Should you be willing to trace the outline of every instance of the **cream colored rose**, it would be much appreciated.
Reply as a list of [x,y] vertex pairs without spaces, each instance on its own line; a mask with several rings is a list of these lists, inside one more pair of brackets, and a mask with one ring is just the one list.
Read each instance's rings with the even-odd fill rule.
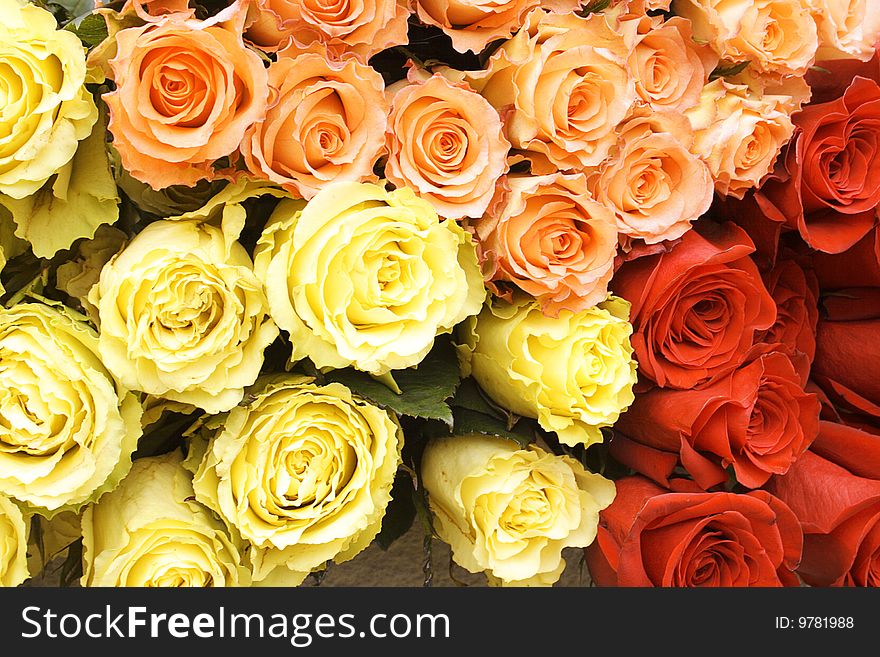
[[690,151],[694,140],[693,130],[687,120],[678,114],[645,111],[629,120],[620,128],[617,147],[613,155],[590,176],[588,186],[595,198],[614,212],[620,233],[634,239],[641,239],[650,244],[676,239],[690,229],[692,223],[707,211],[713,200],[713,180],[707,165]]
[[614,296],[595,307],[576,313],[564,310],[555,319],[542,314],[538,302],[516,295],[511,303],[491,298],[477,318],[470,319],[461,326],[458,334],[461,344],[459,351],[464,376],[471,374],[486,393],[501,406],[519,415],[538,419],[543,429],[557,433],[561,442],[571,446],[582,444],[587,446],[602,441],[600,428],[613,425],[634,400],[633,387],[636,381],[636,365],[630,340],[632,326],[628,323],[629,303]]
[[784,75],[804,75],[815,59],[818,46],[817,26],[808,9],[808,0],[673,0],[672,9],[678,15],[690,19],[693,24],[693,36],[699,41],[708,42],[722,58],[737,62],[748,61],[759,70]]
[[218,428],[199,465],[194,484],[197,499],[213,509],[254,547],[251,551],[255,580],[278,585],[298,585],[313,570],[332,560],[343,563],[367,547],[379,532],[400,458],[403,435],[394,415],[356,397],[342,384],[317,385],[308,377],[288,376],[272,380],[248,405],[233,409]]
[[733,83],[720,78],[706,85],[699,105],[686,112],[695,133],[693,151],[707,163],[714,179],[716,192],[742,199],[749,189],[759,186],[761,181],[770,173],[780,151],[793,135],[794,127],[790,115],[797,105],[790,96],[758,93],[747,85]]
[[600,511],[610,505],[615,495],[615,484],[600,475],[587,472],[576,459],[549,453],[535,445],[523,450],[510,440],[477,434],[432,440],[425,449],[420,466],[421,481],[428,493],[435,529],[441,538],[451,546],[454,560],[470,572],[486,571],[490,584],[513,586],[549,586],[557,581],[565,567],[561,551],[567,547],[584,547],[592,543],[596,536]]
[[129,470],[132,454],[141,435],[141,407],[137,399],[113,378],[98,357],[98,336],[85,322],[79,321],[63,307],[32,303],[22,303],[0,311],[0,493],[10,496],[47,515],[78,508],[114,488]]
[[36,192],[49,178],[73,158],[79,141],[87,137],[98,118],[98,110],[90,93],[84,86],[86,75],[85,50],[75,33],[58,29],[54,18],[49,12],[22,0],[0,0],[0,131],[0,193],[21,199]]
[[429,353],[437,334],[449,333],[456,324],[479,311],[485,294],[474,244],[469,234],[451,220],[440,221],[432,206],[405,187],[388,193],[382,186],[366,183],[335,183],[326,186],[309,202],[282,200],[270,218],[255,250],[255,270],[267,289],[270,311],[278,326],[290,333],[293,362],[308,357],[320,368],[341,368],[349,366],[378,375],[417,364]]
[[263,364],[263,350],[277,337],[278,329],[269,317],[265,294],[244,248],[215,227],[193,221],[157,221],[148,226],[102,269],[99,281],[91,290],[88,301],[99,309],[101,355],[108,368],[130,388],[196,406],[210,413],[224,412],[242,400],[243,388],[254,383]]
[[161,456],[136,460],[128,476],[117,489],[86,509],[82,519],[83,545],[83,586],[168,587],[230,587],[251,585],[250,571],[243,563],[243,544],[228,533],[221,521],[195,500],[190,473],[183,468],[179,451]]
[[12,500],[0,494],[0,587],[10,587],[17,586],[26,580],[29,576],[27,553],[28,530],[29,526],[21,510]]
[[607,155],[615,141],[614,128],[626,115],[636,98],[634,82],[626,63],[633,45],[613,29],[604,15],[595,13],[584,19],[574,14],[556,15],[537,9],[528,15],[522,29],[493,54],[485,71],[467,74],[467,81],[498,110],[509,110],[505,120],[506,135],[514,148],[522,150],[532,162],[532,173],[552,173],[556,170],[577,170],[599,164]]
[[817,55],[818,60],[844,59],[853,58],[868,62],[875,53],[875,47],[880,39],[880,0],[806,0],[818,27],[819,49]]

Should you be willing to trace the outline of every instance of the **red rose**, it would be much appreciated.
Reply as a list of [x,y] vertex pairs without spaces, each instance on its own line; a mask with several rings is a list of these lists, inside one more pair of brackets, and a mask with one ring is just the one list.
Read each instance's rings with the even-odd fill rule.
[[614,292],[632,303],[631,320],[634,327],[632,342],[639,364],[640,375],[664,387],[688,389],[723,375],[742,363],[755,341],[755,336],[773,326],[776,318],[775,303],[766,289],[755,264],[748,257],[755,247],[742,229],[731,223],[720,225],[706,220],[684,235],[680,242],[667,251],[624,262],[612,280]]
[[880,202],[880,86],[873,80],[857,76],[840,98],[829,102],[809,105],[793,118],[797,128],[795,136],[787,148],[780,169],[756,193],[755,198],[765,215],[772,220],[783,222],[799,231],[803,239],[814,249],[830,253],[841,253],[860,240],[876,223],[876,208]]
[[797,519],[787,506],[763,490],[742,494],[722,492],[708,493],[671,493],[640,477],[628,477],[616,482],[617,496],[611,506],[601,512],[597,538],[586,550],[587,562],[593,581],[600,586],[692,587],[703,586],[790,586],[799,584],[793,572],[800,558],[803,538]]
[[880,586],[880,437],[845,425],[822,422],[819,436],[810,450],[784,476],[772,478],[766,489],[788,504],[798,518],[804,531],[804,556],[798,571],[806,583],[816,586]]
[[[759,488],[774,474],[783,474],[808,447],[817,434],[820,408],[817,396],[804,392],[800,378],[788,356],[780,352],[772,352],[763,355],[710,385],[695,390],[669,390],[657,388],[636,396],[636,400],[614,427],[626,437],[656,450],[676,453],[685,468],[702,488],[707,489],[727,481],[726,466],[732,465],[737,481],[748,488]],[[657,455],[627,444],[626,439],[616,435],[611,444],[612,456],[653,479],[658,471],[656,460]],[[669,470],[658,483],[668,485]]]
[[813,258],[813,265],[822,289],[827,289],[869,286],[880,286],[880,226],[875,226],[872,230],[847,251],[839,254],[830,254],[816,253]]

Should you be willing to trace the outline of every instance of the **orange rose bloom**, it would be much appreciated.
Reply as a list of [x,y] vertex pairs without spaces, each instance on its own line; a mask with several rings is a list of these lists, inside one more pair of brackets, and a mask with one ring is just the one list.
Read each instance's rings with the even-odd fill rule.
[[642,239],[649,244],[678,238],[691,228],[691,223],[708,210],[714,195],[713,180],[707,165],[689,150],[693,143],[693,133],[689,122],[678,114],[645,112],[647,117],[634,117],[622,126],[615,154],[590,176],[589,185],[596,199],[615,213],[618,230],[624,235]]
[[290,44],[299,49],[306,49],[316,42],[325,44],[331,53],[338,56],[345,52],[352,52],[365,62],[373,55],[392,46],[406,44],[409,12],[402,0],[363,0],[359,2],[349,2],[345,0],[326,2],[319,0],[254,0],[257,12],[256,20],[250,25],[246,33],[248,39],[263,49],[270,51],[279,50]]
[[485,71],[467,74],[469,83],[497,109],[511,109],[505,120],[507,136],[514,148],[522,150],[531,161],[533,173],[551,173],[557,170],[576,170],[597,165],[607,156],[616,139],[614,128],[626,115],[636,98],[634,83],[626,65],[631,48],[622,35],[613,30],[604,15],[595,13],[584,19],[574,14],[557,15],[535,10],[527,16],[524,27],[492,56]]
[[124,167],[134,177],[158,189],[177,184],[192,186],[200,179],[212,177],[212,163],[237,149],[248,126],[265,114],[268,91],[266,71],[259,56],[244,46],[239,34],[220,25],[183,18],[178,15],[153,23],[120,31],[116,36],[118,53],[110,62],[118,89],[103,96],[110,110],[109,127]]
[[617,248],[617,232],[611,212],[590,197],[583,175],[552,174],[544,176],[510,176],[509,181],[510,191],[503,206],[498,212],[475,223],[487,281],[495,293],[505,297],[509,291],[496,283],[510,282],[540,301],[544,314],[557,316],[562,309],[577,312],[590,308],[606,298]]
[[460,219],[464,217],[479,218],[485,213],[495,193],[497,182],[508,169],[507,158],[510,144],[504,136],[501,120],[496,110],[481,96],[464,85],[454,85],[438,74],[419,83],[411,73],[414,83],[401,87],[393,97],[387,133],[388,159],[385,172],[388,179],[397,186],[407,186],[433,205],[438,214],[445,218]]
[[387,114],[383,78],[375,70],[352,57],[330,62],[324,55],[314,52],[291,57],[282,53],[269,68],[270,101],[265,117],[248,129],[241,147],[247,168],[256,176],[278,184],[294,194],[309,200],[326,184],[332,181],[363,181],[368,178],[383,149]]
[[471,51],[478,54],[491,42],[498,39],[505,39],[521,27],[528,12],[539,6],[545,9],[559,13],[573,12],[581,5],[580,0],[551,0],[545,3],[538,0],[415,0],[415,8],[417,16],[423,23],[441,28],[451,39],[455,50],[462,52]]

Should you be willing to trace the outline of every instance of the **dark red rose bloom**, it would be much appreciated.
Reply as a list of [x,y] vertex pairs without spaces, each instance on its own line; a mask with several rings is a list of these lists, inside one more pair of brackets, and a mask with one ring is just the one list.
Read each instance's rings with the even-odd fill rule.
[[[634,403],[615,425],[615,436],[611,443],[611,454],[621,462],[666,486],[672,470],[666,457],[656,454],[656,450],[675,453],[684,467],[702,488],[707,489],[727,481],[726,467],[732,465],[737,481],[748,488],[759,488],[774,474],[783,474],[808,447],[817,434],[820,406],[816,395],[804,392],[800,378],[788,356],[779,351],[764,354],[713,383],[698,389],[688,390],[656,389],[637,395]],[[626,437],[653,450],[644,450],[627,444]]]
[[867,62],[854,59],[825,60],[817,62],[815,67],[810,69],[806,76],[806,81],[810,85],[812,93],[811,98],[811,103],[823,103],[837,99],[842,95],[856,76],[860,76],[871,79],[880,84],[880,58],[876,49],[874,56]]
[[804,532],[804,554],[798,572],[807,584],[818,586],[880,586],[880,437],[846,425],[821,422],[819,436],[813,445],[784,476],[772,477],[766,489],[787,503],[799,520]]
[[634,329],[632,340],[639,366],[640,379],[649,379],[662,387],[689,389],[723,375],[744,361],[759,334],[771,328],[776,320],[776,307],[749,255],[755,248],[744,231],[733,223],[717,224],[707,221],[685,234],[679,243],[669,250],[623,263],[611,282],[615,293],[632,303],[631,319]]
[[797,229],[805,241],[814,249],[829,253],[839,253],[851,247],[869,232],[876,223],[876,209],[880,200],[880,86],[873,80],[857,76],[839,99],[823,103],[809,105],[793,117],[796,127],[795,136],[787,147],[777,170],[755,194],[755,199],[765,216]]
[[681,587],[793,586],[799,583],[793,572],[801,558],[802,534],[797,519],[786,505],[765,491],[753,491],[748,494],[668,492],[643,477],[628,477],[617,481],[617,496],[611,506],[601,512],[597,539],[586,550],[587,562],[593,581],[600,586]]
[[880,287],[880,226],[876,226],[851,248],[840,254],[833,254],[815,253],[812,259],[813,266],[819,281],[820,286],[823,290],[841,288],[848,288],[870,286]]

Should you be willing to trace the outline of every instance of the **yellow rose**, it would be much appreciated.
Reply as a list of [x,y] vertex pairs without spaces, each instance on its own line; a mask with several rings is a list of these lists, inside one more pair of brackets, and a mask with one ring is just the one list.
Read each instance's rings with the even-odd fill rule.
[[141,407],[136,397],[115,381],[98,357],[98,335],[64,308],[34,303],[23,303],[0,311],[0,493],[10,496],[48,515],[78,508],[114,488],[129,470],[132,454],[141,435]]
[[600,475],[588,472],[574,459],[549,453],[535,445],[523,450],[510,440],[476,434],[430,441],[421,460],[421,480],[429,496],[429,505],[434,517],[434,527],[441,539],[451,546],[455,561],[470,572],[486,571],[490,584],[514,586],[547,586],[557,582],[565,567],[562,550],[568,547],[584,547],[592,543],[596,536],[600,511],[610,505],[615,495],[615,484]]
[[380,529],[400,457],[403,435],[394,415],[354,396],[339,382],[321,386],[306,377],[290,376],[272,381],[247,405],[232,409],[210,441],[193,480],[197,499],[215,511],[253,545],[254,580],[275,584],[298,585],[312,571],[332,559],[339,563],[352,558],[369,545]]
[[29,577],[27,554],[27,543],[29,526],[18,506],[5,496],[0,495],[0,587],[11,587],[19,585]]
[[465,376],[471,374],[487,394],[503,407],[519,415],[538,419],[543,429],[557,433],[561,442],[571,446],[579,444],[590,445],[603,439],[599,428],[613,425],[634,400],[633,387],[636,381],[636,365],[630,340],[632,326],[628,323],[629,303],[614,296],[595,307],[575,313],[563,309],[555,319],[542,314],[538,302],[519,295],[511,304],[494,298],[488,302],[479,316],[464,323],[458,333],[462,344],[459,350]]
[[99,281],[91,290],[88,301],[97,307],[100,320],[100,351],[106,366],[130,388],[196,406],[210,413],[224,412],[242,400],[244,387],[255,382],[263,362],[263,350],[277,337],[278,329],[268,316],[266,297],[253,271],[251,259],[241,245],[213,226],[185,221],[157,221],[148,226],[102,269]]
[[376,184],[347,182],[327,185],[309,202],[283,200],[273,212],[255,250],[255,271],[266,287],[271,314],[278,326],[290,332],[293,362],[308,357],[320,368],[354,367],[377,375],[418,364],[429,352],[437,334],[450,332],[456,324],[479,311],[485,295],[474,243],[469,235],[452,220],[440,221],[430,203],[417,197],[408,187],[389,192]]
[[84,86],[86,75],[85,51],[78,37],[71,32],[58,29],[54,18],[48,11],[21,0],[0,0],[0,138],[0,193],[19,199],[34,193],[55,173],[73,158],[79,141],[87,137],[98,118],[98,110],[91,95]]
[[818,27],[819,43],[817,59],[824,60],[855,58],[864,61],[870,60],[875,53],[875,46],[880,38],[880,0],[806,0]]
[[242,546],[210,512],[195,500],[190,473],[184,469],[178,451],[161,456],[137,460],[132,466],[130,474],[117,489],[86,509],[82,519],[84,573],[81,581],[83,586],[177,587],[186,586],[203,587],[248,586],[251,581],[250,572],[242,563]]

